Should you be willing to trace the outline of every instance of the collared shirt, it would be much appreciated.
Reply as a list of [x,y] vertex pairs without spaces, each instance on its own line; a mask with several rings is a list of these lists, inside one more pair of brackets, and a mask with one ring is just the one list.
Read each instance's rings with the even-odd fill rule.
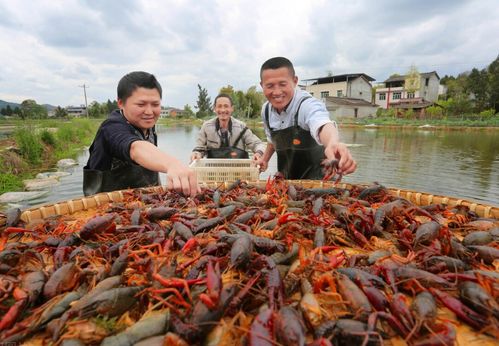
[[[317,143],[321,145],[319,137],[319,131],[324,124],[331,123],[336,127],[336,123],[330,119],[330,115],[323,102],[313,97],[310,97],[301,104],[298,119],[298,125],[303,129],[310,132],[310,133]],[[311,95],[306,91],[296,88],[294,94],[293,98],[288,106],[279,114],[270,104],[269,109],[269,121],[270,127],[274,130],[281,130],[289,127],[294,126],[294,117],[301,99]],[[267,128],[265,117],[265,110],[268,100],[262,107],[262,118],[267,139],[271,144],[272,142],[269,128]]]

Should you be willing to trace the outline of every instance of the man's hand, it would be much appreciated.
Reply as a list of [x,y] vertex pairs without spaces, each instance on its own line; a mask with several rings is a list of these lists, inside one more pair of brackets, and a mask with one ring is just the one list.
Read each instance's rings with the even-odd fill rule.
[[197,152],[192,152],[190,160],[190,162],[193,162],[194,161],[202,158],[201,153]]
[[167,172],[167,187],[176,191],[181,192],[185,195],[193,197],[200,192],[200,188],[198,187],[196,174],[193,170],[180,163],[174,163],[176,164],[171,164]]
[[262,154],[258,152],[256,154],[255,152],[252,158],[254,164],[257,165],[257,163],[260,159],[261,161],[262,155]]
[[339,159],[339,166],[338,173],[344,175],[352,173],[356,170],[357,165],[346,145],[343,143],[339,142],[329,146],[325,148],[325,154],[328,159]]
[[262,172],[266,171],[268,167],[268,161],[265,160],[261,157],[256,160],[254,160],[255,164],[255,165],[259,167],[259,171]]

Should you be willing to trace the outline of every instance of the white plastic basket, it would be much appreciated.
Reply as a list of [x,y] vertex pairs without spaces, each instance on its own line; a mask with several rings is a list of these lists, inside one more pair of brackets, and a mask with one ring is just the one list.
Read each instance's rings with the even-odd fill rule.
[[196,173],[198,182],[232,182],[238,180],[256,181],[259,180],[259,169],[253,164],[251,159],[200,159],[192,162],[190,166]]

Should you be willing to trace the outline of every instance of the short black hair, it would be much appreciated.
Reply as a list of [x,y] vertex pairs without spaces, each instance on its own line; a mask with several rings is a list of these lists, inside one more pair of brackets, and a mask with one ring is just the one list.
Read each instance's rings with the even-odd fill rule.
[[233,106],[233,103],[232,98],[229,94],[225,93],[221,93],[219,94],[215,97],[213,105],[214,105],[215,108],[216,104],[216,103],[218,99],[224,97],[224,98],[228,98],[230,102],[230,105]]
[[262,64],[260,71],[260,79],[262,76],[262,74],[264,70],[273,69],[278,69],[284,67],[288,68],[289,72],[291,73],[292,77],[295,77],[295,71],[293,65],[290,60],[284,57],[274,57],[270,59],[269,59]]
[[117,91],[117,97],[124,102],[128,99],[137,88],[141,87],[149,89],[157,89],[160,95],[160,98],[162,98],[162,89],[160,84],[154,75],[146,72],[140,71],[135,71],[127,74],[121,78],[118,84]]

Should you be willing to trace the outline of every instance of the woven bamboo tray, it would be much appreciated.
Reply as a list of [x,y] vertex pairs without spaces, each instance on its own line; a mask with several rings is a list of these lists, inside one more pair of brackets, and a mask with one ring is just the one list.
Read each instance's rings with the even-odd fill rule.
[[[21,219],[26,222],[30,222],[36,219],[41,219],[57,215],[68,215],[76,212],[94,209],[106,203],[123,201],[127,190],[121,190],[110,192],[97,194],[92,196],[79,198],[52,204],[48,204],[32,208],[25,211],[21,214]],[[407,199],[419,206],[442,203],[451,206],[456,206],[461,205],[469,207],[471,211],[475,212],[481,217],[499,219],[499,207],[477,203],[466,200],[453,197],[443,196],[408,190],[389,188],[390,193],[395,196]],[[343,183],[336,185],[330,182],[325,182],[313,180],[295,180],[291,183],[308,188],[324,188],[331,187],[352,188],[351,184]],[[229,182],[219,183],[215,182],[201,184],[208,187],[230,186]],[[142,189],[145,191],[150,191],[163,192],[165,188],[161,186]],[[264,181],[250,182],[257,186],[263,186],[267,183]],[[5,224],[4,220],[0,219],[0,225]]]
[[[112,202],[122,202],[130,190],[121,190],[110,192],[97,194],[92,196],[74,199],[52,204],[47,204],[29,209],[24,211],[21,216],[22,221],[29,222],[57,215],[68,215],[81,212],[87,212]],[[457,198],[426,193],[408,190],[389,188],[389,192],[393,195],[407,199],[416,204],[422,206],[441,203],[451,206],[456,206],[460,205],[467,206],[481,217],[499,219],[499,207],[477,203]],[[458,323],[457,327],[457,345],[480,346],[497,345],[498,343],[490,337],[473,330],[465,324]],[[331,187],[352,188],[351,184],[342,183],[337,185],[330,182],[326,182],[311,180],[293,180],[292,184],[306,188],[327,188]],[[205,187],[228,187],[232,183],[228,182],[219,183],[212,182],[201,184]],[[390,340],[388,344],[395,346],[407,345],[408,344],[399,337],[395,337]],[[155,187],[143,188],[142,191],[147,192],[164,192],[166,187],[160,186]],[[442,308],[444,314],[443,317],[455,320],[452,313],[448,309]],[[265,186],[266,181],[258,181],[250,183],[260,187]],[[5,218],[0,218],[0,227],[5,224]]]

